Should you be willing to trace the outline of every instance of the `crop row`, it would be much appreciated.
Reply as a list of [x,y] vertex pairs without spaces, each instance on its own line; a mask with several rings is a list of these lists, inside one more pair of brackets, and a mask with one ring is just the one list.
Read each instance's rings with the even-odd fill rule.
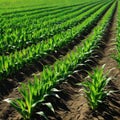
[[95,3],[100,3],[100,0],[96,0],[98,1],[94,1],[82,2],[81,1],[76,4],[72,4],[68,5],[67,6],[63,4],[61,5],[55,4],[57,5],[47,5],[42,7],[34,6],[32,7],[31,5],[30,9],[28,6],[28,8],[26,7],[14,10],[10,12],[4,12],[3,10],[2,16],[7,18],[22,17],[25,15],[31,15],[35,13],[47,12],[50,13],[48,12],[53,11],[59,9],[69,9],[73,7],[81,6],[82,5],[97,2]]
[[[43,40],[49,39],[51,37],[55,37],[53,36],[59,33],[64,32],[69,29],[70,29],[75,26],[79,24],[91,14],[93,13],[103,5],[102,3],[101,5],[97,5],[95,8],[95,5],[89,6],[91,7],[86,7],[78,11],[77,14],[79,14],[78,16],[72,17],[74,14],[71,14],[71,19],[69,19],[59,24],[54,25],[50,25],[50,26],[44,28],[44,26],[43,25],[43,30],[40,24],[33,25],[33,24],[29,26],[29,25],[26,27],[22,27],[22,28],[20,31],[19,29],[13,32],[13,35],[10,31],[9,35],[7,32],[4,36],[4,40],[3,38],[0,44],[0,54],[4,54],[6,52],[10,52],[22,49],[28,47],[26,46],[30,46],[32,44],[36,44]],[[87,11],[86,13],[84,12]],[[57,23],[56,19],[55,20]]]
[[[78,15],[80,10],[81,9],[88,6],[89,5],[91,4],[85,4],[87,5],[82,5],[78,7],[76,7],[70,10],[61,10],[63,11],[56,14],[53,14],[48,16],[48,13],[47,16],[43,17],[41,17],[41,14],[39,14],[31,16],[27,16],[20,18],[22,19],[15,18],[17,19],[10,19],[10,21],[3,20],[0,24],[1,24],[1,33],[3,34],[0,34],[4,36],[4,32],[9,34],[13,32],[17,29],[21,29],[23,26],[24,28],[27,27],[27,29],[29,24],[30,28],[32,27],[31,25],[32,23],[34,27],[37,24],[39,24],[39,28],[43,27],[41,28],[43,28],[47,26],[48,28],[51,25],[58,24],[56,23],[61,23],[61,22],[71,18],[72,17],[74,17]],[[12,29],[9,29],[10,28]],[[8,29],[10,30],[7,30]]]
[[94,34],[92,34],[84,41],[83,42],[81,46],[77,46],[75,51],[70,52],[66,58],[63,59],[65,60],[59,60],[53,65],[55,66],[47,66],[47,68],[45,68],[41,74],[40,78],[35,77],[34,81],[33,82],[29,82],[27,85],[23,84],[22,83],[22,87],[19,90],[22,96],[22,98],[20,98],[13,100],[10,99],[4,100],[11,103],[13,107],[15,107],[18,112],[26,119],[30,119],[34,113],[35,107],[39,104],[43,102],[46,96],[50,95],[51,93],[52,88],[55,88],[56,84],[57,84],[64,80],[72,74],[74,70],[76,70],[77,67],[82,65],[85,61],[91,57],[94,52],[99,46],[101,44],[101,40],[106,30],[109,25],[109,23],[111,20],[115,11],[116,3],[114,3],[109,9],[106,13],[105,15],[100,22],[99,25],[94,28],[93,31]]
[[33,45],[27,48],[28,49],[24,49],[21,51],[17,51],[13,54],[11,54],[8,56],[0,56],[0,62],[1,60],[0,69],[0,79],[2,79],[7,76],[13,73],[14,73],[24,67],[25,64],[28,64],[33,63],[31,62],[40,58],[43,58],[48,55],[52,52],[56,51],[60,49],[66,45],[74,40],[74,38],[83,34],[87,31],[86,30],[91,28],[93,25],[94,24],[98,21],[111,5],[111,3],[107,3],[109,4],[105,5],[98,10],[93,14],[91,15],[85,20],[80,24],[66,31],[56,35],[51,39],[49,39],[46,41],[42,41],[36,45]]
[[118,9],[117,22],[117,36],[116,43],[117,51],[117,55],[114,56],[116,57],[114,57],[118,64],[118,65],[120,69],[120,0],[118,3]]
[[[61,8],[57,7],[53,8],[48,8],[43,10],[39,10],[26,13],[22,13],[18,14],[17,13],[15,14],[11,14],[7,16],[1,16],[6,19],[13,18],[11,19],[16,18],[20,18],[28,15],[28,16],[36,14],[38,14],[38,13],[42,15],[40,16],[44,16],[48,14],[47,13],[49,14],[47,15],[57,13],[63,10],[68,10],[66,9],[70,10],[72,7],[72,5],[70,9],[70,7],[65,7]],[[73,7],[74,7],[74,6],[73,5]]]
[[[92,5],[92,3],[86,4],[85,5],[81,5],[76,7],[73,7],[71,9],[67,9],[67,10],[61,10],[60,12],[48,15],[48,14],[43,14],[43,13],[34,14],[30,16],[30,15],[29,16],[25,16],[18,19],[17,18],[11,19],[11,24],[13,20],[13,22],[17,23],[17,22],[21,22],[21,23],[24,22],[24,20],[31,19],[31,21],[33,21],[37,19],[38,21],[41,21],[43,22],[47,20],[50,20],[50,19],[56,18],[56,17],[59,17],[63,15],[69,14],[68,13],[76,12],[77,10],[80,10],[80,9],[89,6],[89,5]],[[98,4],[98,3],[93,3],[93,4]],[[42,14],[45,16],[43,17]],[[12,24],[11,25],[10,27],[12,27]],[[4,19],[4,20],[7,20],[7,19]],[[23,20],[22,22],[20,21]],[[38,20],[37,18],[39,18]],[[23,25],[25,25],[24,23]]]
[[[45,14],[44,18],[41,14],[42,14],[44,13],[40,13],[30,16],[25,16],[21,18],[17,19],[19,18],[9,19],[5,19],[1,20],[0,24],[2,29],[4,28],[4,29],[6,28],[7,30],[10,26],[11,29],[13,26],[14,30],[17,26],[19,28],[23,27],[27,27],[26,24],[28,25],[29,24],[34,24],[43,22],[42,23],[45,24],[44,22],[45,22],[49,20],[50,20],[48,24],[48,22],[46,23],[47,27],[49,23],[50,24],[52,24],[53,26],[51,18],[52,19],[53,19],[63,16],[63,18],[60,20],[67,20],[67,17],[64,18],[65,14],[66,15],[69,13],[70,14],[74,12],[78,12],[76,11],[79,10],[82,8],[86,7],[90,5],[99,4],[98,2],[94,2],[96,3],[91,3],[83,5],[81,5],[77,7],[73,8],[69,10],[69,9],[64,11],[64,10],[60,12],[53,14],[47,15],[49,14]],[[56,23],[60,23],[62,21],[56,21]],[[75,15],[76,16],[78,13],[75,14]],[[8,24],[3,24],[6,23]],[[73,15],[72,17],[74,17]]]
[[[75,7],[70,7],[72,8],[68,8],[58,9],[58,8],[51,10],[48,9],[48,13],[46,9],[46,11],[39,11],[31,13],[31,15],[23,14],[25,15],[19,16],[19,15],[15,17],[10,17],[10,19],[3,16],[2,17],[3,20],[6,21],[4,20],[9,21],[7,20],[11,21],[15,21],[14,22],[16,21],[17,24],[18,21],[24,20],[28,17],[32,19],[36,17],[34,16],[39,16],[39,18],[45,17],[49,15],[50,13],[52,15],[66,11],[68,11],[74,8]],[[19,20],[18,19],[19,17]],[[25,21],[23,21],[23,22],[24,22]]]
[[53,16],[53,18],[55,13],[56,14],[58,15],[58,16],[55,16],[55,17],[59,17],[59,14],[60,13],[64,13],[65,11],[66,14],[70,12],[71,11],[73,11],[79,9],[79,7],[80,7],[84,6],[83,7],[92,4],[90,3],[86,4],[88,3],[84,4],[83,4],[76,6],[72,5],[74,6],[71,6],[71,8],[67,7],[69,8],[62,8],[60,9],[59,7],[55,9],[50,10],[48,9],[44,10],[46,11],[41,11],[31,12],[33,13],[26,15],[28,14],[24,14],[24,15],[20,17],[21,16],[16,17],[18,16],[14,17],[10,17],[10,20],[8,18],[4,17],[1,18],[5,21],[5,20],[9,21],[7,20],[11,21],[14,21],[16,23],[21,21],[22,19],[23,23],[25,19],[26,20],[28,16],[28,20],[29,19],[35,20],[35,18],[41,18],[41,19],[45,18],[49,16]]
[[29,8],[25,9],[27,8],[20,10],[22,9],[11,12],[8,12],[2,13],[2,15],[4,18],[8,18],[11,17],[9,18],[19,17],[23,17],[25,15],[31,15],[36,13],[47,12],[49,13],[51,11],[61,10],[64,9],[62,10],[68,9],[72,9],[70,8],[75,7],[86,4],[87,3],[83,3],[81,4],[77,4],[68,6],[64,6],[62,5],[61,7],[55,6],[42,7],[38,8],[32,8],[34,9],[31,8],[27,9]]
[[120,3],[119,1],[118,8],[118,30],[117,34],[118,32],[117,36],[118,34],[118,40],[117,38],[118,42],[118,50],[120,54]]
[[36,19],[36,21],[39,21],[39,19],[42,21],[47,20],[47,16],[49,20],[49,16],[51,18],[59,17],[59,13],[60,15],[64,15],[66,13],[67,14],[71,11],[77,10],[75,9],[79,7],[74,8],[74,7],[70,9],[66,9],[66,8],[61,10],[47,11],[51,13],[51,15],[48,15],[46,11],[45,13],[43,12],[38,13],[40,12],[37,13],[39,14],[35,14],[29,15],[30,16],[25,15],[19,18],[20,17],[12,18],[8,19],[8,18],[1,17],[0,19],[1,23],[0,23],[2,31],[4,30],[2,29],[6,29],[10,27],[10,28],[14,28],[14,30],[17,26],[17,28],[21,28],[20,24],[21,25],[25,25],[24,26],[29,22],[31,25],[32,20],[34,24]]
[[[36,15],[31,16],[27,16],[20,18],[22,19],[15,18],[17,19],[10,19],[10,21],[7,20],[9,19],[3,19],[3,23],[0,23],[2,28],[6,29],[10,27],[12,28],[12,26],[15,30],[16,27],[21,28],[20,24],[21,25],[23,26],[21,27],[26,27],[26,23],[27,25],[30,24],[31,24],[31,22],[35,24],[36,23],[37,23],[41,22],[39,23],[43,22],[44,24],[45,21],[49,21],[51,19],[55,19],[57,17],[58,18],[62,16],[63,15],[68,15],[73,12],[77,12],[76,11],[81,9],[82,8],[86,7],[87,6],[91,4],[85,4],[87,5],[82,5],[71,9],[69,10],[64,10],[56,14],[48,15],[49,14],[45,15],[47,16],[41,17],[41,14],[40,13]],[[6,22],[7,24],[8,25],[5,24]],[[15,29],[14,27],[15,25]]]

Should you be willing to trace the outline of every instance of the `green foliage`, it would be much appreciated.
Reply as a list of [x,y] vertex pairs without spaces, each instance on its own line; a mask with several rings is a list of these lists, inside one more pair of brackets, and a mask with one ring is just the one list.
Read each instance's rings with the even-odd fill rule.
[[[100,27],[99,25],[95,27],[94,31],[94,35],[92,34],[85,40],[83,41],[81,46],[77,46],[76,48],[76,52],[72,51],[64,60],[58,60],[54,63],[54,67],[52,66],[46,66],[40,76],[40,78],[35,77],[35,79],[32,84],[30,81],[27,85],[22,84],[21,88],[19,88],[19,91],[22,97],[23,98],[15,99],[16,100],[7,99],[6,101],[11,103],[12,106],[22,115],[24,119],[30,119],[32,115],[37,114],[42,114],[40,115],[44,116],[44,113],[40,111],[39,110],[36,114],[35,112],[35,109],[38,104],[42,104],[46,96],[51,95],[53,91],[52,87],[53,89],[58,83],[63,81],[64,80],[71,74],[72,74],[78,64],[81,65],[91,56],[95,49],[99,47],[99,44],[103,35],[105,31],[108,26],[108,23],[112,17],[113,12],[114,14],[115,6],[117,4],[113,4],[112,6],[107,12],[103,18],[100,23]],[[107,86],[108,78],[106,83],[104,80],[99,88],[98,86],[101,84],[100,79],[104,79],[106,78],[102,77],[102,69],[100,76],[96,70],[99,80],[99,84],[98,82],[97,84],[95,80],[94,83],[96,86],[96,87],[92,86],[91,90],[95,90],[95,89],[97,86],[99,90],[98,90],[102,96],[99,95],[99,99],[102,99],[105,94],[105,91],[102,95],[102,92],[105,90],[100,88],[103,87],[103,89],[106,84]],[[107,8],[107,6],[104,6],[97,12],[91,16],[89,20],[91,21],[97,17],[95,16],[101,15],[99,14]],[[91,97],[93,103],[96,99],[96,96],[95,99]],[[96,90],[92,94],[92,95],[96,94]],[[52,105],[48,104],[47,104],[49,108]],[[89,24],[89,21],[85,21],[88,22],[85,24]],[[88,84],[83,84],[87,86]],[[97,103],[95,103],[95,105],[96,107]],[[97,79],[97,77],[94,78]],[[59,96],[55,95],[56,96],[58,97]],[[88,83],[91,84],[90,82]]]
[[[21,98],[15,99],[7,99],[3,100],[11,104],[21,115],[25,120],[29,120],[32,116],[34,113],[34,109],[39,103],[43,104],[42,103],[44,99],[44,96],[46,96],[48,92],[49,88],[50,90],[49,85],[51,85],[52,82],[48,82],[45,84],[39,80],[39,79],[35,77],[34,80],[34,82],[32,83],[29,81],[27,85],[23,84],[20,85],[22,86],[18,89],[21,94],[22,98],[21,100]],[[54,113],[54,110],[51,103],[46,103],[44,104],[48,106],[46,107],[49,107]],[[40,113],[42,112],[41,110]],[[37,112],[36,114],[38,114]]]
[[[80,5],[75,6],[59,8],[48,8],[44,10],[42,8],[40,11],[39,9],[37,14],[33,14],[37,11],[33,11],[31,14],[30,11],[24,13],[24,11],[21,16],[20,13],[12,14],[5,16],[5,18],[0,24],[1,24],[1,28],[4,32],[1,35],[2,42],[1,40],[0,42],[0,50],[1,48],[0,54],[5,54],[6,52],[11,53],[17,50],[19,50],[27,47],[33,44],[37,44],[39,42],[44,40],[48,40],[49,38],[54,39],[56,38],[53,36],[61,32],[64,32],[79,24],[92,13],[102,6],[103,4],[103,3],[99,5],[98,4],[98,3],[90,3],[86,4]],[[60,35],[57,35],[57,39],[59,36]],[[96,7],[92,9],[91,10],[92,7]],[[84,13],[87,11],[88,11],[86,14]],[[19,15],[21,17],[18,19]],[[35,24],[31,24],[31,22],[33,23]],[[89,11],[90,8],[90,13]],[[49,17],[48,15],[49,13]],[[9,19],[10,17],[10,21]]]
[[[7,56],[2,55],[1,57],[0,55],[0,61],[2,61],[2,64],[0,64],[0,74],[1,78],[7,77],[8,75],[12,74],[16,71],[20,70],[24,65],[30,63],[34,60],[36,60],[40,57],[42,58],[48,55],[50,52],[58,50],[62,47],[63,47],[69,43],[69,42],[73,41],[73,39],[79,35],[81,35],[96,22],[100,19],[100,18],[110,6],[113,3],[111,2],[104,5],[99,9],[98,8],[102,5],[99,5],[87,11],[85,14],[81,15],[79,19],[87,18],[80,24],[78,24],[78,25],[71,28],[64,32],[62,32],[59,34],[54,35],[54,37],[49,39],[46,41],[42,41],[36,45],[32,45],[29,47],[25,49],[25,48],[20,51],[17,51]],[[92,10],[92,12],[94,11],[95,13],[90,16]],[[95,10],[98,9],[97,11]]]
[[58,1],[54,0],[44,0],[46,1],[42,0],[34,0],[34,3],[33,0],[0,0],[0,5],[1,3],[2,8],[4,8],[4,10],[9,11],[14,11],[14,8],[16,11],[16,9],[20,10],[18,9],[26,9],[26,7],[29,8],[35,8],[41,6],[39,7],[44,6],[44,7],[49,6],[57,6],[55,5],[60,6],[64,6],[74,4],[78,4],[86,2],[91,2],[94,0],[83,0],[85,1],[79,0],[56,0]]
[[120,67],[120,2],[118,2],[118,9],[117,22],[117,37],[116,44],[117,54],[114,54],[116,55],[112,57],[117,61],[119,69]]
[[112,78],[107,78],[106,74],[104,72],[104,67],[103,65],[100,69],[98,68],[95,69],[94,68],[93,73],[89,73],[88,71],[89,79],[90,80],[86,80],[88,81],[82,83],[83,87],[84,85],[84,90],[86,94],[86,97],[88,101],[88,103],[93,110],[96,110],[94,109],[98,108],[99,104],[103,102],[104,98],[108,95],[109,95],[110,92],[106,90],[106,87],[111,79]]
[[[12,56],[11,64],[14,60],[14,63],[17,65],[13,67],[19,67],[18,65],[22,66],[25,62],[30,60],[29,57],[31,57],[35,59],[35,57],[38,57],[40,53],[44,55],[48,53],[46,52],[48,48],[54,51],[55,49],[53,48],[58,48],[71,41],[75,36],[83,33],[87,28],[92,26],[94,22],[97,22],[105,12],[106,13],[102,20],[100,22],[100,26],[96,26],[94,30],[94,35],[92,34],[85,40],[82,42],[81,46],[77,46],[75,52],[73,51],[64,58],[64,60],[57,60],[54,64],[54,66],[46,66],[40,76],[40,78],[35,77],[33,82],[28,82],[27,86],[23,83],[19,89],[20,95],[21,93],[22,98],[16,99],[7,99],[6,101],[11,103],[12,106],[22,115],[24,119],[30,119],[32,115],[37,114],[42,114],[40,115],[44,116],[44,112],[39,111],[36,113],[35,110],[37,105],[42,103],[44,101],[45,97],[51,94],[52,94],[53,90],[52,88],[53,88],[59,83],[66,79],[70,74],[72,74],[78,64],[81,64],[89,58],[92,54],[97,47],[98,49],[102,36],[103,36],[105,31],[109,24],[110,19],[111,20],[113,13],[115,9],[115,2],[111,7],[111,3],[108,3],[102,7],[97,11],[93,14],[81,24],[72,28],[72,30],[69,30],[65,35],[61,35],[52,40],[52,38],[49,43],[48,41],[41,44],[43,45],[39,44],[32,48],[32,46],[29,52],[27,51],[27,55],[24,53],[26,53],[24,49],[21,54],[17,55],[15,58],[19,60],[19,61],[16,62]],[[50,108],[52,108],[50,104],[46,105]],[[7,57],[3,57],[3,59],[7,60]],[[6,68],[8,69],[7,66],[10,66],[6,64]],[[110,8],[110,9],[106,12],[107,9]],[[18,59],[20,55],[21,59]],[[30,51],[30,56],[28,54]],[[22,55],[26,57],[21,57]]]

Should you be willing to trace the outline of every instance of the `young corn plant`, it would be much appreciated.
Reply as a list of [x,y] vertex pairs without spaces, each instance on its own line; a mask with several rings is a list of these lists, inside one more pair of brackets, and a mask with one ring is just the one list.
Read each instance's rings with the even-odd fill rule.
[[93,74],[88,72],[88,77],[86,77],[90,79],[88,80],[87,81],[82,83],[82,84],[84,88],[85,94],[86,92],[86,97],[88,101],[88,103],[92,110],[95,110],[100,104],[101,103],[102,103],[105,97],[110,94],[110,91],[106,90],[106,87],[111,79],[112,78],[108,77],[104,74],[104,65],[100,68],[101,69],[97,68],[93,70]]
[[51,103],[43,103],[44,99],[47,93],[48,95],[50,92],[49,93],[47,92],[49,88],[47,87],[50,87],[46,84],[45,84],[42,82],[36,77],[34,77],[34,82],[32,83],[29,81],[27,85],[23,83],[22,85],[21,83],[21,87],[18,89],[22,97],[22,99],[20,98],[14,99],[10,98],[3,100],[11,104],[11,106],[13,106],[21,115],[24,120],[31,120],[31,119],[35,113],[36,114],[37,114],[44,117],[47,120],[47,118],[43,111],[35,112],[35,107],[39,104],[47,106],[50,110],[54,112],[54,111],[53,107]]

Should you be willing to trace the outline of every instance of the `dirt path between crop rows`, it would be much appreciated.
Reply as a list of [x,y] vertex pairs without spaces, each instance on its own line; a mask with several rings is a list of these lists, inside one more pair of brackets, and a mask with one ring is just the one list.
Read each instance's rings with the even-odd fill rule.
[[[87,104],[87,102],[84,96],[84,94],[81,87],[76,87],[70,83],[64,83],[58,88],[64,89],[64,90],[68,95],[68,99],[67,97],[62,99],[63,102],[68,110],[66,110],[62,108],[61,107],[57,108],[56,113],[57,118],[51,117],[49,118],[52,120],[92,120],[120,120],[120,71],[116,62],[110,55],[116,53],[115,47],[116,37],[116,26],[117,20],[116,13],[115,15],[108,33],[105,39],[108,40],[106,44],[106,46],[103,52],[103,57],[102,59],[98,61],[98,67],[100,67],[104,64],[106,64],[105,68],[105,72],[111,70],[109,69],[114,69],[110,72],[109,76],[113,77],[112,78],[112,80],[109,85],[109,88],[116,91],[116,92],[112,94],[108,97],[106,98],[106,102],[105,104],[100,106],[100,107],[96,112],[92,112]],[[78,81],[82,81],[86,80],[84,78],[85,76],[78,74],[80,75],[74,76],[72,80]]]

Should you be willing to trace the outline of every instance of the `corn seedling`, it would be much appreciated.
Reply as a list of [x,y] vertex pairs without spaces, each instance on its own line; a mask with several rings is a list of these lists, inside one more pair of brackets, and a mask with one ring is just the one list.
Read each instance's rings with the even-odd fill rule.
[[[51,92],[47,92],[49,88],[48,88],[49,86],[47,85],[51,83],[43,84],[43,82],[40,82],[38,78],[35,77],[34,80],[34,82],[32,83],[29,81],[27,85],[23,84],[21,84],[21,88],[18,89],[21,94],[22,98],[21,100],[21,98],[15,99],[7,99],[3,100],[11,104],[21,115],[24,119],[25,120],[30,120],[32,118],[34,111],[34,109],[38,104],[45,105],[52,111],[54,112],[54,111],[53,107],[51,103],[41,103],[43,102],[45,97],[49,95],[50,95]],[[36,114],[38,114],[42,116],[47,119],[47,118],[44,113],[43,111],[39,111],[41,112],[36,112]],[[52,93],[54,91],[58,91],[55,89],[51,89]],[[55,94],[53,94],[53,95],[59,97]]]
[[101,69],[97,68],[93,70],[93,74],[89,72],[88,71],[88,76],[90,76],[86,78],[88,79],[89,78],[87,81],[82,83],[83,87],[84,87],[84,91],[86,95],[86,97],[88,101],[88,103],[92,110],[94,110],[99,107],[100,103],[102,103],[104,99],[108,94],[109,96],[110,91],[106,90],[106,87],[111,79],[111,78],[106,76],[104,72],[104,65],[100,68]]

